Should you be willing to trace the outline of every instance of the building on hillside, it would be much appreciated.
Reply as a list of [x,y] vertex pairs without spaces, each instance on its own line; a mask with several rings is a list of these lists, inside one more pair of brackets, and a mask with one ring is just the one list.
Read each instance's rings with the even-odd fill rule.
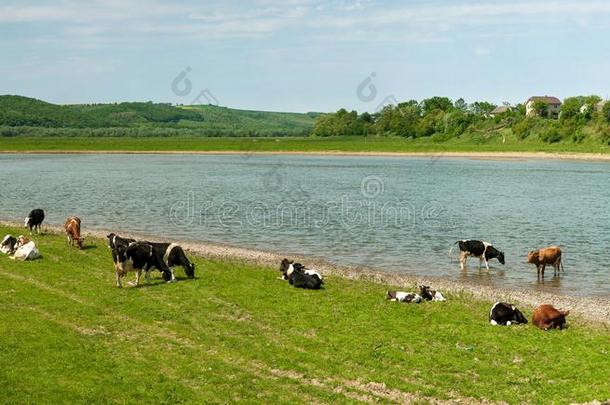
[[500,106],[498,106],[493,110],[490,112],[490,116],[492,117],[511,111],[511,107],[504,105]]
[[603,109],[606,103],[608,103],[608,100],[602,100],[596,104],[596,110],[599,112],[601,112]]
[[539,102],[545,103],[547,107],[547,111],[546,114],[548,118],[559,118],[560,109],[562,104],[558,98],[550,96],[532,96],[527,100],[525,104],[526,108],[526,116],[529,117],[539,115],[535,108],[536,103]]

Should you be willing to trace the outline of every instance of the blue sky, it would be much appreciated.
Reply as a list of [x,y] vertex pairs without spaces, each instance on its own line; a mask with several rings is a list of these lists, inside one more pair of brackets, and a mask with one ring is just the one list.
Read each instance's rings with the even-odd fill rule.
[[[385,100],[420,99],[437,95],[474,100],[522,102],[531,95],[567,96],[585,94],[610,95],[610,1],[522,1],[352,1],[264,0],[242,1],[145,1],[141,0],[59,1],[0,0],[0,94],[20,94],[59,103],[72,103],[150,100],[189,104],[207,89],[208,99],[229,107],[281,111],[332,111],[342,107],[372,112]],[[188,67],[184,80],[173,82]]]

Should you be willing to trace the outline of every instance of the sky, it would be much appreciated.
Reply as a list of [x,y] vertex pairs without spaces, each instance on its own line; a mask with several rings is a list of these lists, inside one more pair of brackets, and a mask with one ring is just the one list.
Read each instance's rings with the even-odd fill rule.
[[0,0],[0,94],[18,94],[61,104],[130,101],[149,101],[188,104],[216,104],[236,108],[278,111],[334,111],[342,107],[373,112],[388,103],[439,96],[468,101],[523,102],[531,95],[552,95],[562,98],[577,95],[597,94],[605,98],[610,96],[610,1],[517,0],[505,1],[470,1],[302,0],[200,1],[120,0],[86,1]]

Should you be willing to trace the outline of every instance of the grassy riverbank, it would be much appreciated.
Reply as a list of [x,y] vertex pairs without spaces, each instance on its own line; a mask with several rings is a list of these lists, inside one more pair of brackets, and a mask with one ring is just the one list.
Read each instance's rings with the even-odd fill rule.
[[363,137],[344,137],[322,138],[309,137],[281,138],[209,138],[174,137],[133,138],[125,137],[116,138],[108,137],[97,138],[61,137],[9,137],[0,139],[0,151],[22,152],[93,151],[125,151],[160,152],[165,151],[194,152],[312,152],[381,153],[492,152],[537,152],[560,153],[593,153],[610,154],[610,146],[605,146],[598,143],[559,143],[549,144],[537,142],[518,141],[508,138],[505,143],[495,138],[483,141],[471,138],[463,139],[455,139],[439,143],[434,142],[429,139],[410,139],[390,137],[371,138]]
[[[568,403],[610,398],[610,370],[604,366],[609,356],[608,332],[572,318],[569,330],[542,332],[529,325],[509,328],[491,327],[486,320],[490,302],[477,301],[467,295],[448,295],[449,302],[402,305],[383,300],[385,285],[328,276],[325,291],[298,291],[278,279],[276,268],[258,267],[240,261],[193,258],[198,267],[197,278],[167,285],[156,276],[150,284],[137,288],[115,288],[110,253],[103,240],[88,237],[85,250],[69,249],[62,234],[35,237],[44,259],[33,262],[15,262],[2,255],[0,261],[0,322],[0,386],[0,403],[112,402],[230,402],[239,400],[265,402],[350,402],[355,400],[399,402],[473,398],[514,403]],[[22,229],[0,226],[0,234],[21,233]]]

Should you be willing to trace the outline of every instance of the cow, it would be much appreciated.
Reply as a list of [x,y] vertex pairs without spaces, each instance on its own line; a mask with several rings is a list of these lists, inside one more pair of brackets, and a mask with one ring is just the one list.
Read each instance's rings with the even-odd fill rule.
[[556,246],[544,248],[531,251],[528,254],[527,262],[536,265],[538,278],[542,275],[543,279],[546,265],[552,265],[554,269],[554,274],[555,276],[559,274],[560,268],[563,272],[562,253],[560,247]]
[[423,300],[430,301],[446,301],[445,297],[439,292],[441,291],[430,290],[430,286],[420,285],[419,287],[420,291],[419,295],[421,296]]
[[147,277],[149,271],[153,268],[158,269],[163,275],[165,281],[170,282],[172,275],[170,270],[165,264],[162,259],[162,253],[160,254],[154,246],[145,242],[132,242],[126,246],[120,245],[112,249],[112,255],[115,266],[115,275],[117,287],[122,287],[121,279],[130,271],[135,271],[136,275],[134,282],[128,283],[133,286],[138,286],[142,272],[144,271]]
[[34,229],[40,235],[41,225],[45,217],[44,211],[41,209],[33,209],[28,215],[25,219],[24,224],[24,228],[29,228],[30,233],[31,235]]
[[386,291],[386,300],[397,302],[415,303],[419,303],[422,301],[422,297],[419,294],[400,291]]
[[84,240],[81,236],[81,222],[80,218],[73,216],[67,218],[64,224],[64,230],[67,236],[68,242],[73,247],[75,243],[79,249],[84,248],[82,244]]
[[34,242],[29,240],[28,242],[18,247],[10,258],[16,260],[34,260],[40,258],[41,256]]
[[136,242],[136,240],[131,238],[124,238],[114,233],[111,233],[106,236],[108,240],[108,244],[109,248],[114,249],[115,249],[120,246],[125,247],[127,247],[130,243],[135,242]]
[[[491,244],[487,242],[476,240],[461,240],[454,243],[454,245],[458,244],[460,251],[460,265],[462,270],[464,270],[467,258],[470,256],[479,258],[479,270],[483,261],[485,262],[485,266],[489,271],[489,266],[488,262],[492,259],[497,258],[499,262],[503,265],[505,264],[504,252],[502,252],[497,249]],[[451,254],[453,246],[450,251]]]
[[14,253],[18,246],[17,247],[18,239],[13,236],[9,234],[8,233],[0,243],[0,252],[10,255]]
[[322,276],[314,269],[308,269],[300,263],[294,263],[294,261],[285,258],[281,261],[279,271],[283,273],[280,279],[285,280],[289,280],[289,275],[295,268],[299,268],[305,272],[305,274],[313,276],[317,276],[320,280],[323,285],[324,282]]
[[[185,274],[190,278],[195,278],[195,264],[188,259],[181,246],[174,243],[164,243],[144,242],[153,246],[158,254],[162,254],[161,259],[171,273],[171,282],[177,281],[176,280],[173,269],[174,266],[179,266],[183,267]],[[145,276],[148,277],[148,271]]]
[[514,323],[515,324],[527,324],[527,320],[521,312],[512,304],[500,302],[496,302],[491,308],[489,315],[489,322],[493,325],[502,325],[509,326]]
[[553,329],[555,328],[562,329],[566,327],[566,322],[565,318],[569,313],[569,311],[559,310],[548,304],[544,304],[536,308],[533,314],[532,323],[539,328],[543,330]]
[[288,280],[289,284],[290,284],[297,288],[310,289],[316,290],[321,288],[323,284],[323,280],[315,271],[311,274],[307,272],[307,271],[303,265],[299,263],[289,263],[287,268],[282,278]]

